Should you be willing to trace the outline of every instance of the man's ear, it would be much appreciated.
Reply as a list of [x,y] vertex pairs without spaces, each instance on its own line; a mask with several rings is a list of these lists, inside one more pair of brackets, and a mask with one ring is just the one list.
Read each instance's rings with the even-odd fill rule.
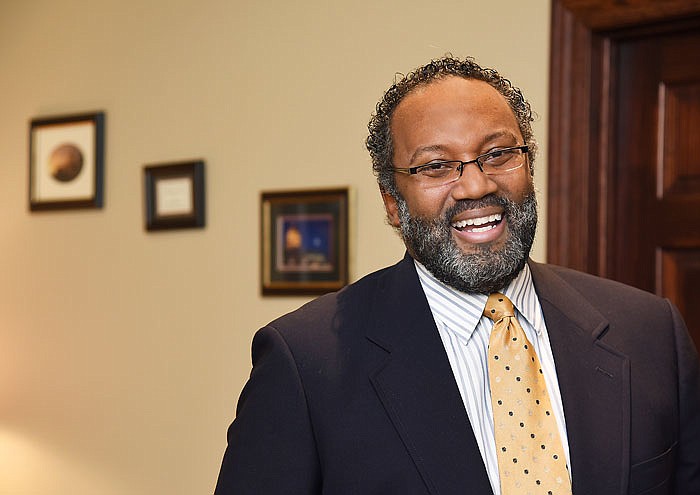
[[383,190],[381,190],[382,197],[387,214],[387,218],[389,222],[393,227],[398,228],[400,225],[400,219],[398,211],[398,205],[396,199],[389,193]]

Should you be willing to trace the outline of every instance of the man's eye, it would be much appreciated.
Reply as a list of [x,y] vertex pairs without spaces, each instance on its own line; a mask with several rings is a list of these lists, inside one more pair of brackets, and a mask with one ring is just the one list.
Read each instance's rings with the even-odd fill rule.
[[449,162],[436,162],[423,165],[418,171],[419,174],[428,176],[433,177],[444,175],[449,173],[453,169],[453,165]]
[[513,152],[510,150],[497,150],[489,153],[484,156],[483,163],[496,166],[505,163],[510,160],[513,156]]

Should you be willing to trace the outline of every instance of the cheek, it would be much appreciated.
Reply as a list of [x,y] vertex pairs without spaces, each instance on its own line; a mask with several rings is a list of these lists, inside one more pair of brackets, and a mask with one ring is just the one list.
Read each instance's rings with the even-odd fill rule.
[[529,170],[515,177],[512,177],[513,180],[501,181],[498,194],[502,195],[513,201],[520,203],[529,195],[534,192],[534,178],[530,175]]
[[413,217],[418,217],[426,219],[431,219],[439,216],[446,206],[447,195],[438,188],[427,190],[399,190],[407,204],[409,212]]

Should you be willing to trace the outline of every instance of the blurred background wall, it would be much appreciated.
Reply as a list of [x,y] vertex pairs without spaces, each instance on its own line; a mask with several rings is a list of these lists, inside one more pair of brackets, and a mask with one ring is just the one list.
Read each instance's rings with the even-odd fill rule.
[[[542,211],[545,187],[549,17],[549,2],[436,0],[249,1],[213,0],[0,0],[0,379],[0,495],[209,494],[213,490],[236,400],[250,370],[249,344],[256,328],[307,300],[299,297],[261,297],[259,286],[259,193],[279,189],[348,186],[352,191],[351,279],[397,261],[403,254],[402,244],[385,223],[382,205],[363,144],[368,117],[395,75],[449,52],[459,56],[471,55],[484,65],[496,67],[523,89],[539,116],[535,126],[541,151],[536,173]],[[28,128],[30,118],[93,111],[106,111],[105,204],[104,209],[30,213],[27,206]],[[142,168],[145,164],[202,158],[206,161],[207,227],[203,230],[146,233],[143,228]],[[545,260],[542,222],[533,258]]]

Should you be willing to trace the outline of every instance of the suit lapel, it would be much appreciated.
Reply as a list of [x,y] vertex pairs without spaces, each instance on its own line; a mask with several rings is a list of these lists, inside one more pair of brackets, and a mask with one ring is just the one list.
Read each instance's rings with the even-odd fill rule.
[[396,268],[385,273],[373,310],[373,326],[368,332],[368,339],[388,352],[386,361],[370,378],[378,395],[430,492],[436,494],[491,493],[491,487],[455,380],[426,299],[420,285],[412,259],[407,256]]
[[608,321],[574,289],[546,266],[530,263],[534,282],[544,315],[555,361],[566,421],[572,469],[573,492],[577,494],[626,493],[629,468],[630,404],[629,363],[625,356],[605,344],[601,338],[608,329]]

